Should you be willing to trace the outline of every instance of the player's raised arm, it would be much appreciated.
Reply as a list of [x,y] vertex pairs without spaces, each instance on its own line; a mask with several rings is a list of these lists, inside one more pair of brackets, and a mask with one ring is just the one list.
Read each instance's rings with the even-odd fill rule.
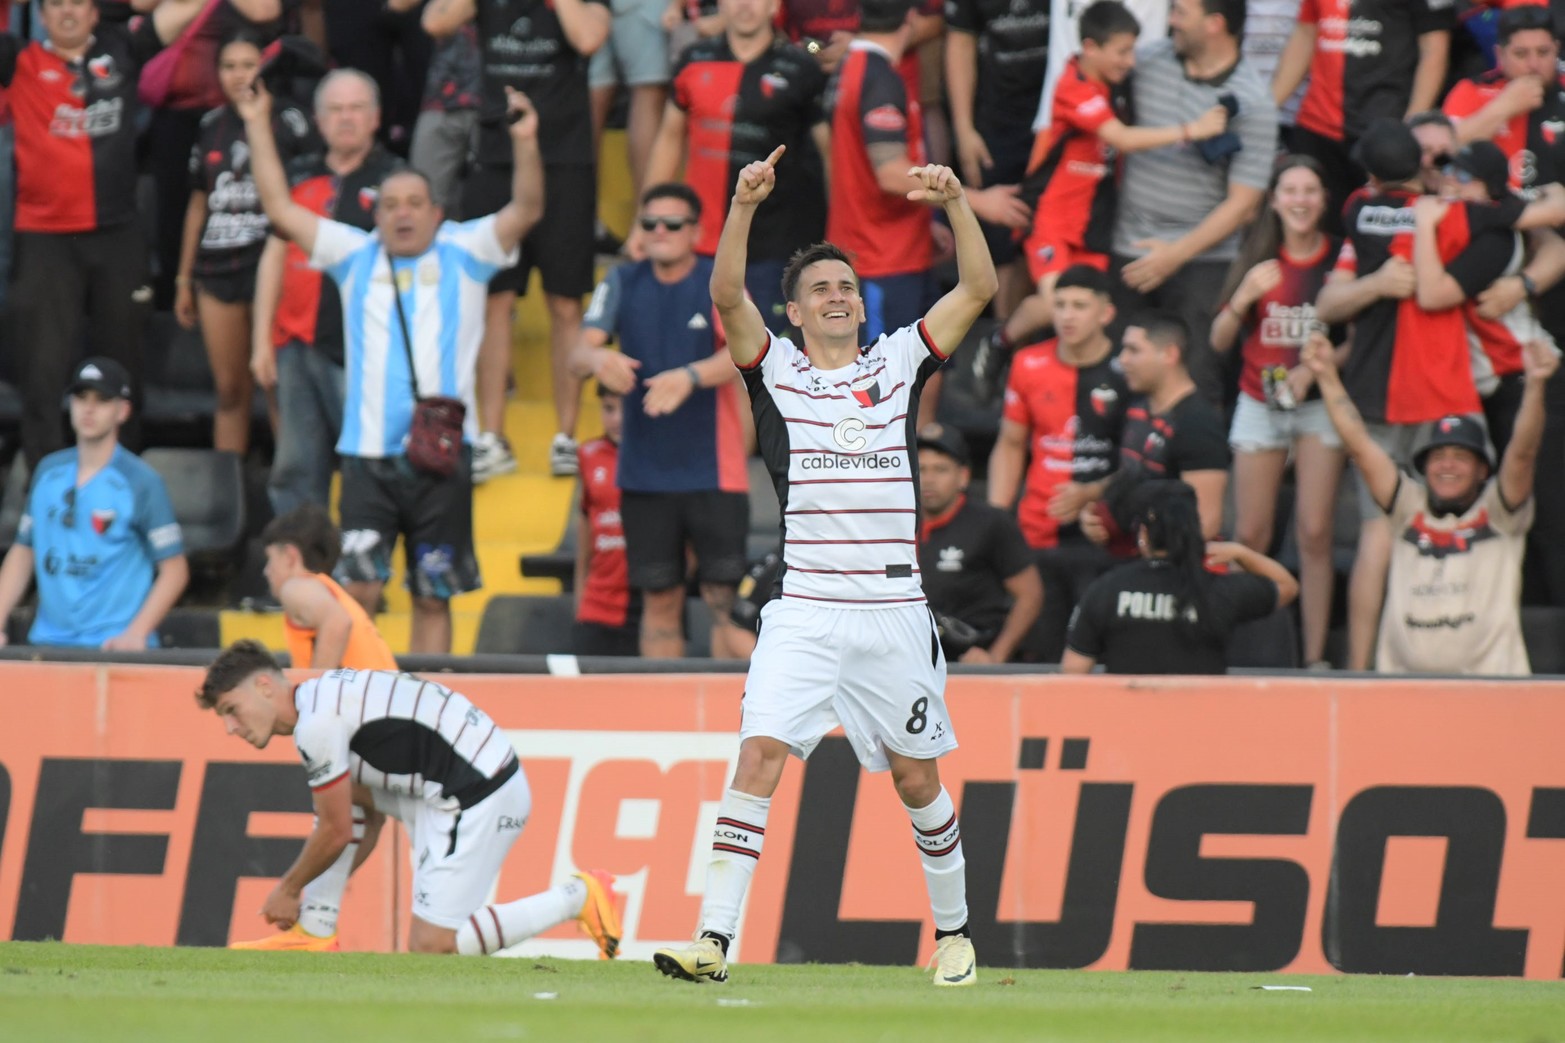
[[950,355],[960,344],[974,321],[981,315],[998,288],[998,279],[985,238],[957,176],[950,168],[937,164],[910,169],[909,176],[917,181],[917,187],[908,192],[908,199],[941,206],[945,209],[954,235],[959,280],[956,286],[939,300],[926,315],[925,326],[932,341],[942,355]]
[[767,345],[768,335],[762,316],[745,292],[748,238],[756,208],[770,195],[775,185],[775,165],[785,151],[785,146],[778,146],[766,160],[750,163],[741,170],[716,251],[710,285],[710,294],[725,329],[730,356],[738,367],[750,366]]

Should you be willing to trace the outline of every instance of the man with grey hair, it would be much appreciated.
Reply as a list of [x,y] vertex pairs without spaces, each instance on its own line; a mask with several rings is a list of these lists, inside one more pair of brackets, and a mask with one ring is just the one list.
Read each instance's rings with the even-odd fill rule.
[[[309,266],[309,257],[299,247],[273,235],[268,242],[257,273],[251,367],[259,385],[276,389],[281,421],[268,490],[273,511],[280,515],[307,504],[327,507],[337,441],[342,425],[345,392],[343,326],[337,286]],[[375,81],[360,70],[336,69],[323,78],[315,93],[315,117],[326,151],[299,159],[288,169],[294,200],[317,214],[366,230],[372,230],[379,184],[400,162],[374,141],[380,118],[379,92]]]

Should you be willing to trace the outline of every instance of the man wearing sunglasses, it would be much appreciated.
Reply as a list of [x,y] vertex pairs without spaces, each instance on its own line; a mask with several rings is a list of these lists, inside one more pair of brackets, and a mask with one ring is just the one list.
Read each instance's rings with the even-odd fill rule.
[[[39,463],[15,542],[0,566],[0,623],[7,619],[36,578],[39,604],[28,638],[29,644],[92,647],[118,651],[142,651],[156,644],[156,628],[183,592],[189,575],[178,524],[161,476],[117,442],[120,429],[130,418],[131,381],[127,370],[115,360],[95,356],[82,362],[70,380],[68,406],[77,446],[50,454]],[[0,646],[7,642],[4,627],[0,624]]]
[[[737,585],[746,572],[745,542],[749,524],[748,478],[737,370],[730,361],[709,290],[713,261],[695,252],[703,206],[697,191],[684,184],[662,182],[644,192],[637,224],[646,259],[612,269],[593,294],[580,343],[569,361],[574,377],[594,376],[602,387],[624,397],[618,476],[630,587],[642,592],[641,655],[673,659],[684,655],[683,617],[688,548],[695,553],[697,581],[713,616],[712,656],[742,659],[744,650],[729,643]],[[608,347],[617,337],[620,350]]]

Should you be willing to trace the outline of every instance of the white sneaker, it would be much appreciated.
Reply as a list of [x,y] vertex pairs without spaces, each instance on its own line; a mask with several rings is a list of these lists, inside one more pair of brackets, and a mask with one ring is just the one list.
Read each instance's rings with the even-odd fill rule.
[[517,462],[505,438],[493,432],[482,432],[473,445],[472,476],[473,484],[480,484],[501,475],[517,471]]
[[577,454],[578,446],[575,440],[563,433],[557,433],[553,438],[550,449],[550,464],[551,474],[556,477],[571,477],[577,475],[579,466]]
[[938,987],[949,987],[968,986],[976,983],[976,956],[971,940],[963,935],[951,935],[940,939],[931,961],[935,969],[933,984]]
[[653,959],[656,966],[665,976],[700,983],[725,983],[728,977],[725,953],[716,938],[700,937],[687,946],[662,948],[655,951]]

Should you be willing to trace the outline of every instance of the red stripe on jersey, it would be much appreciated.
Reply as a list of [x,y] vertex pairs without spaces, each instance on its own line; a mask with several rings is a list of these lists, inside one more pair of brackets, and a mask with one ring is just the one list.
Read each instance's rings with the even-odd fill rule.
[[[791,449],[789,454],[830,454],[837,455],[837,451],[830,449]],[[904,445],[873,450],[874,454],[881,454],[902,451],[906,451],[908,447]]]
[[799,594],[784,591],[783,597],[833,603],[878,604],[923,603],[928,599],[923,597],[911,598],[879,599],[834,598]]
[[[942,352],[929,333],[925,320],[921,319],[916,324],[916,331],[929,352],[936,358],[942,362],[946,361],[950,358],[950,353]],[[893,388],[893,392],[902,387],[904,383],[900,382]]]
[[[850,387],[854,382],[865,379],[877,376],[886,371],[886,366],[883,361],[878,368],[865,374],[859,374],[847,380],[838,381],[834,382],[833,387]],[[889,394],[882,398],[890,398]]]
[[311,787],[313,793],[319,793],[332,787],[346,778],[348,773],[346,769],[341,773],[332,779],[318,785]]
[[770,348],[771,341],[769,335],[767,339],[763,344],[760,351],[750,363],[746,364],[740,364],[736,359],[734,363],[737,369],[744,371],[753,371],[760,367]]
[[799,545],[876,545],[893,544],[916,545],[916,541],[903,539],[888,538],[884,539],[838,540],[808,540],[790,539],[783,541],[788,544]]
[[[841,570],[804,568],[790,564],[786,567],[788,572],[796,572],[826,575],[871,575],[884,576],[886,572],[885,568],[862,570]],[[914,567],[911,574],[918,575],[922,571]]]
[[793,480],[789,483],[796,486],[810,484],[860,484],[912,482],[912,477],[890,477],[888,478],[853,478],[831,479],[805,479]]
[[[819,421],[806,418],[784,417],[780,417],[786,422],[803,424],[812,426],[835,427],[835,422],[827,421]],[[889,427],[898,421],[906,419],[907,413],[897,415],[885,423],[864,425],[866,430],[879,430]]]
[[849,396],[834,394],[814,394],[789,385],[779,384],[775,386],[776,390],[791,392],[802,396],[808,398],[820,400],[846,400]]
[[850,514],[916,514],[917,510],[909,508],[860,508],[858,509],[809,509],[791,510],[784,512],[787,516],[800,515],[827,515]]

